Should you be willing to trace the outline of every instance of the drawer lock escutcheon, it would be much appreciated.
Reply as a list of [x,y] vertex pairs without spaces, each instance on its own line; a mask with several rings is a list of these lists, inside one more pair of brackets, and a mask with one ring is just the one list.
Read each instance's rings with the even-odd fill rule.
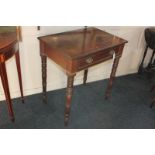
[[93,62],[93,59],[94,58],[90,57],[86,59],[86,63],[87,63],[89,64]]

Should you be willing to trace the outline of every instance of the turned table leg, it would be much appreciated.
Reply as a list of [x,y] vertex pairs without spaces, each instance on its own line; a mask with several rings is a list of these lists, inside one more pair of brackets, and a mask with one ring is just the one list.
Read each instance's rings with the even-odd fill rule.
[[73,88],[74,78],[75,74],[73,75],[67,75],[68,77],[67,82],[66,97],[65,113],[65,120],[64,121],[66,127],[68,124],[70,114],[71,102],[73,92]]
[[85,85],[87,80],[88,70],[87,68],[85,71],[84,69],[84,73],[83,84]]
[[113,65],[112,70],[108,84],[108,86],[106,90],[105,97],[105,99],[108,99],[110,97],[113,84],[115,77],[116,72],[118,65],[120,57],[116,57],[114,60],[114,61]]
[[47,103],[47,97],[46,93],[47,81],[47,57],[45,56],[41,56],[42,62],[42,80],[43,94],[43,102],[46,103]]
[[19,83],[21,95],[22,101],[23,104],[24,102],[23,92],[22,79],[21,73],[20,60],[19,51],[17,51],[15,55],[16,61],[17,70],[18,74]]
[[0,71],[1,79],[5,95],[8,109],[9,114],[11,121],[13,121],[14,123],[15,119],[13,109],[12,103],[10,95],[9,87],[8,83],[8,79],[6,71],[5,61],[4,63],[0,63]]

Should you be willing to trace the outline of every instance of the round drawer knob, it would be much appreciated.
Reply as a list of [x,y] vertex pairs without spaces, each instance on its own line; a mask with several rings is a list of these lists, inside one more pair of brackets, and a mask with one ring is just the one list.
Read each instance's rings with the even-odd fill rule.
[[110,55],[113,55],[114,54],[114,50],[112,50],[111,52],[110,50]]
[[90,57],[86,59],[86,63],[87,63],[89,64],[93,62],[93,59],[94,58]]

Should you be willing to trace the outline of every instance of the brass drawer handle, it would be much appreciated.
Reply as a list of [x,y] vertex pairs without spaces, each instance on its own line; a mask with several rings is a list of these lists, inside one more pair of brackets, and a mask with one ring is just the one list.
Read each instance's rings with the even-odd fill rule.
[[86,59],[86,63],[87,63],[89,64],[93,62],[93,59],[94,58],[90,57]]

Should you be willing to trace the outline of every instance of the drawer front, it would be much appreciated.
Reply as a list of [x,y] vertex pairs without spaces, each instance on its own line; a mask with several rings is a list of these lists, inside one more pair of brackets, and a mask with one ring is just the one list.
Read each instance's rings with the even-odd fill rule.
[[81,70],[94,65],[105,61],[113,58],[114,50],[107,50],[105,51],[101,51],[94,54],[88,56],[84,58],[82,58],[78,60],[77,61],[77,66],[78,70]]

